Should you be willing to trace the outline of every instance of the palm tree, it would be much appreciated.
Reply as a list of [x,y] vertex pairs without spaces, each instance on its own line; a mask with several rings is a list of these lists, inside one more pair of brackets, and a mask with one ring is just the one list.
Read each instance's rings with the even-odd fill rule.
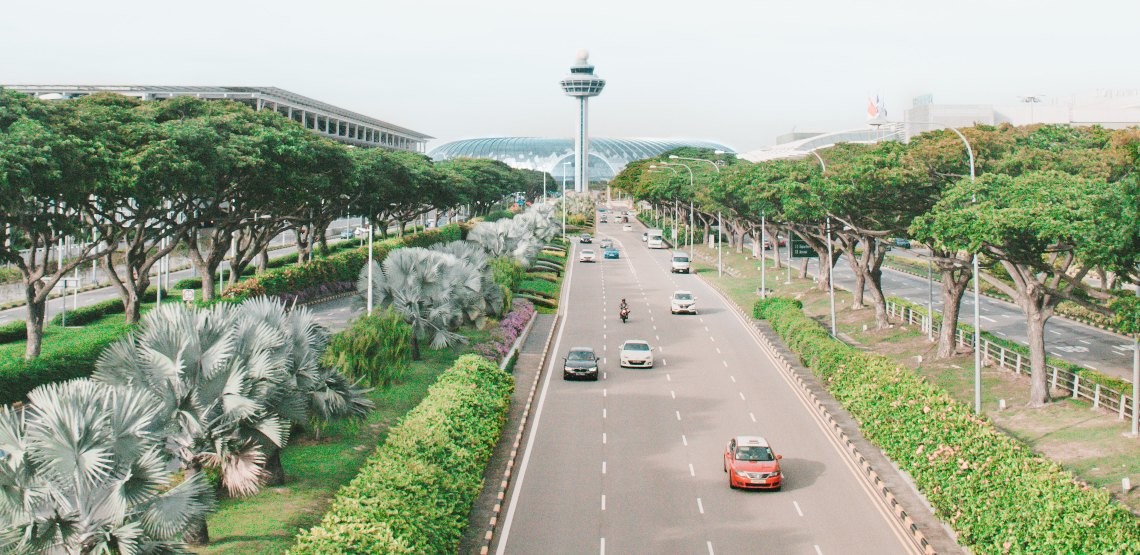
[[29,393],[29,404],[25,409],[0,408],[0,515],[0,553],[60,553],[163,553],[184,552],[182,535],[213,508],[214,501],[210,485],[200,472],[188,471],[181,482],[172,486],[173,472],[169,471],[163,451],[165,421],[160,402],[145,390],[97,383],[84,379],[42,386]]
[[[363,417],[375,407],[367,395],[370,390],[351,382],[335,369],[323,365],[319,362],[329,342],[329,332],[316,322],[312,312],[303,307],[288,311],[282,302],[264,297],[243,301],[239,306],[235,323],[239,340],[238,352],[258,353],[258,348],[243,349],[243,343],[254,347],[259,338],[279,334],[281,341],[273,349],[273,357],[282,370],[269,385],[266,395],[268,409],[279,418],[296,426],[311,426],[317,428],[324,423],[335,419]],[[266,455],[264,485],[274,486],[286,483],[280,457],[281,447],[274,442],[258,436],[261,446]]]
[[[233,305],[219,304],[206,309],[188,309],[178,305],[164,305],[146,314],[137,331],[108,347],[98,359],[93,379],[107,384],[133,387],[147,391],[155,398],[163,428],[166,453],[194,473],[207,467],[219,468],[224,488],[232,495],[248,495],[258,491],[263,478],[265,455],[262,445],[284,446],[290,427],[268,405],[269,394],[275,383],[284,381],[283,356],[273,349],[283,343],[283,335],[266,324],[240,334],[236,321],[240,310]],[[205,543],[209,537],[204,518],[187,536],[192,543]]]
[[479,244],[471,241],[460,240],[434,245],[430,249],[454,256],[457,263],[465,267],[468,273],[480,276],[477,290],[470,290],[465,286],[460,288],[459,294],[464,298],[469,322],[481,328],[487,315],[497,316],[504,313],[506,306],[506,295],[501,287],[494,279],[494,273],[489,263],[491,256]]
[[[465,339],[455,331],[464,320],[465,301],[460,299],[470,292],[461,290],[462,286],[474,291],[479,289],[479,274],[473,274],[452,255],[417,247],[393,250],[380,265],[373,264],[373,292],[379,305],[390,307],[403,316],[412,328],[412,348],[413,360],[421,360],[419,344],[420,340],[430,340],[431,348],[440,349]],[[361,270],[357,285],[358,292],[364,294],[368,287],[367,266]]]

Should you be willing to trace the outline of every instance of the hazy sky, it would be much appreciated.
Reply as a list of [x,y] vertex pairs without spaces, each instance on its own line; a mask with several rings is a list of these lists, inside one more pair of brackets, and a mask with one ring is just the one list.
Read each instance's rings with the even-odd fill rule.
[[914,95],[931,92],[940,103],[1013,103],[1019,95],[1042,94],[1052,98],[1102,89],[1140,89],[1140,0],[936,1],[917,0],[715,1],[545,1],[541,0],[261,1],[132,2],[120,0],[7,0],[0,14],[0,83],[31,84],[239,85],[279,87],[438,137],[428,148],[456,139],[492,135],[570,137],[575,131],[576,103],[558,88],[579,49],[587,48],[597,73],[608,81],[603,94],[591,101],[591,136],[709,139],[743,151],[771,144],[776,135],[790,131],[835,130],[863,125],[868,95],[882,95],[891,119],[900,118]]

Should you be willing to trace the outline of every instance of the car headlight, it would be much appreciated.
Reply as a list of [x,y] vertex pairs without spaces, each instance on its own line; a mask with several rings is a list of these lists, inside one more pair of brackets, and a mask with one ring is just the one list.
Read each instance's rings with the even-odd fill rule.
[[740,477],[744,478],[748,478],[747,472],[740,470],[735,470],[735,474]]

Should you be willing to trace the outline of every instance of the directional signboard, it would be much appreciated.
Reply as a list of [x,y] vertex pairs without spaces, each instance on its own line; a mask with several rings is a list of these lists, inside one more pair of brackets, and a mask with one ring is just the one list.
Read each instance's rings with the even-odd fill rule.
[[793,234],[791,242],[792,254],[792,258],[817,258],[819,257],[818,253],[811,248],[804,240],[800,239],[798,235]]

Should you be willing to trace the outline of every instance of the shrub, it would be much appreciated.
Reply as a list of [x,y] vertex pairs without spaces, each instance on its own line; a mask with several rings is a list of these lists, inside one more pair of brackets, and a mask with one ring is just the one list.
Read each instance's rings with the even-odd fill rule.
[[503,219],[508,219],[513,218],[514,214],[507,210],[497,210],[490,213],[483,217],[483,221],[492,222]]
[[49,349],[46,345],[40,357],[30,361],[18,360],[0,365],[0,404],[22,401],[27,393],[36,387],[48,383],[89,376],[94,370],[95,362],[105,347],[123,336],[130,328],[121,320],[77,330],[69,330],[53,343]]
[[501,320],[489,339],[474,346],[474,352],[493,362],[498,363],[502,361],[536,312],[534,305],[530,301],[523,299],[518,299],[513,302],[511,311]]
[[976,553],[1140,553],[1140,527],[1129,510],[1111,499],[1109,492],[1087,486],[1055,463],[1041,457],[995,428],[992,423],[929,383],[885,357],[866,354],[830,338],[820,326],[806,317],[793,300],[773,298],[756,302],[753,312],[768,320],[793,351],[797,353],[860,424],[861,432],[914,479],[933,507],[936,515],[954,528],[961,543]]
[[473,355],[464,355],[430,387],[426,398],[389,432],[386,440],[366,462],[355,479],[341,490],[319,526],[299,534],[297,543],[289,553],[297,555],[336,553],[455,553],[468,520],[470,508],[482,488],[484,470],[505,423],[513,386],[512,378],[489,362]]
[[0,326],[0,344],[26,340],[27,334],[26,322],[22,320],[16,321]]
[[521,282],[517,290],[522,293],[530,293],[552,298],[557,297],[559,290],[558,285],[549,281],[540,279],[528,279]]
[[491,260],[490,265],[496,283],[503,285],[512,290],[518,289],[519,283],[526,277],[526,272],[520,264],[512,258],[504,257],[499,257]]
[[411,361],[410,344],[412,329],[395,311],[376,311],[373,315],[363,315],[356,319],[350,328],[334,335],[330,341],[322,362],[336,368],[352,380],[363,380],[368,385],[374,387],[385,387],[403,378],[409,368]]
[[180,291],[184,289],[201,289],[203,286],[202,277],[193,277],[191,278],[186,278],[178,281],[173,284],[172,289],[175,291]]
[[[116,298],[99,302],[72,310],[66,311],[66,324],[69,326],[82,326],[99,320],[106,316],[114,314],[121,314],[125,312],[123,304],[120,299]],[[63,313],[58,313],[48,322],[52,325],[58,326],[63,324]]]

